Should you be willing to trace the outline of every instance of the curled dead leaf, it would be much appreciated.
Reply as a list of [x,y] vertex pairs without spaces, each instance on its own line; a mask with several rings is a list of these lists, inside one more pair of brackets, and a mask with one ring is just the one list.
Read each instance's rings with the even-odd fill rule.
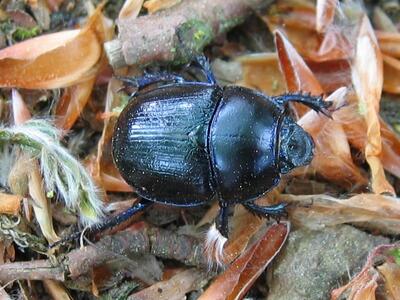
[[367,143],[365,146],[365,156],[371,170],[371,182],[372,188],[375,193],[387,193],[394,194],[394,189],[386,179],[383,167],[379,157],[382,150],[382,146],[379,117],[379,103],[381,95],[383,83],[383,70],[382,57],[372,27],[366,15],[364,17],[361,24],[357,42],[355,58],[353,63],[352,78],[353,83],[358,99],[358,111],[363,116],[367,126]]
[[101,51],[101,47],[95,33],[90,30],[70,30],[41,36],[9,47],[0,51],[0,67],[2,71],[0,75],[0,87],[14,87],[36,89],[49,88],[57,88],[69,86],[89,77],[93,77],[93,68],[100,59]]
[[318,195],[300,195],[302,196],[282,194],[281,199],[286,202],[294,204],[289,207],[291,219],[295,225],[317,230],[322,227],[350,223],[376,232],[377,231],[386,234],[394,234],[396,235],[400,233],[400,199],[392,197],[374,194],[359,194],[347,199],[338,199],[324,194]]

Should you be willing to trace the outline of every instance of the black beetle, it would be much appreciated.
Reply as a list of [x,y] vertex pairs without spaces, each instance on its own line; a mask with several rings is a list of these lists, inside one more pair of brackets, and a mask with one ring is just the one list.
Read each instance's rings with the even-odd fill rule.
[[[299,93],[270,97],[247,88],[236,86],[221,87],[217,85],[206,58],[202,55],[194,61],[207,78],[207,81],[187,81],[182,77],[170,73],[148,74],[138,78],[120,78],[129,85],[134,85],[139,89],[120,115],[115,127],[112,143],[112,150],[114,161],[122,176],[135,190],[142,200],[130,209],[100,225],[93,231],[99,231],[119,223],[155,202],[182,207],[191,207],[209,203],[214,197],[219,201],[220,209],[213,231],[208,236],[212,245],[219,239],[223,242],[215,247],[221,248],[228,235],[228,207],[240,203],[247,209],[258,216],[279,218],[286,213],[284,203],[270,206],[259,206],[253,202],[279,183],[281,176],[295,168],[309,164],[312,159],[314,144],[310,135],[297,125],[290,115],[288,106],[289,102],[298,102],[328,116],[331,103],[321,98]],[[145,92],[141,89],[149,87]]]
[[[197,58],[196,62],[207,78],[207,82],[187,81],[179,76],[167,73],[154,75],[148,74],[140,78],[122,78],[125,82],[137,86],[138,92],[120,115],[116,125],[112,143],[114,161],[122,176],[144,200],[134,210],[141,209],[154,202],[183,207],[192,207],[207,203],[216,197],[220,205],[220,211],[216,221],[216,228],[226,238],[228,233],[226,208],[235,204],[242,204],[250,211],[260,216],[271,216],[278,218],[285,213],[285,204],[260,207],[253,201],[278,184],[282,174],[288,173],[291,169],[309,164],[313,156],[314,143],[310,135],[294,122],[289,113],[288,103],[292,101],[301,103],[325,114],[331,103],[324,101],[319,97],[301,94],[288,94],[276,97],[269,97],[253,90],[237,86],[221,87],[217,85],[206,58],[202,56]],[[140,91],[145,87],[156,83],[160,84],[144,92]]]

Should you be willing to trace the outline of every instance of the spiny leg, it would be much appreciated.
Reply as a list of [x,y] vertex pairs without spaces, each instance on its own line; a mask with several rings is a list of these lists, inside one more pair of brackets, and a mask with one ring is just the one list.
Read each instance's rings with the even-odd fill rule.
[[79,239],[83,232],[87,232],[90,236],[91,235],[104,231],[120,224],[126,221],[134,215],[139,212],[143,210],[153,204],[153,202],[143,199],[142,200],[126,210],[102,223],[93,225],[86,230],[82,231],[76,232],[65,238],[55,243],[50,245],[50,249],[51,248],[60,244],[63,244],[67,242]]
[[252,213],[260,217],[267,218],[271,217],[279,222],[280,218],[283,217],[287,217],[288,215],[286,209],[286,208],[288,204],[286,203],[280,203],[276,205],[266,206],[260,206],[256,204],[253,202],[246,202],[241,204]]
[[317,112],[321,112],[328,117],[331,117],[331,111],[328,110],[332,106],[333,102],[329,101],[324,101],[322,96],[312,96],[308,93],[302,94],[304,93],[289,93],[283,95],[271,97],[273,101],[281,105],[291,102],[297,102],[302,104],[312,109]]
[[212,71],[210,66],[209,61],[206,56],[202,55],[199,55],[194,58],[193,65],[197,66],[203,73],[206,77],[207,78],[207,82],[213,85],[216,84],[216,80],[214,75]]
[[167,72],[160,72],[153,74],[149,73],[145,73],[143,76],[135,77],[130,77],[118,76],[116,77],[117,79],[122,81],[126,84],[137,88],[137,91],[139,91],[150,85],[163,82],[168,83],[181,83],[186,81],[182,76],[175,74]]

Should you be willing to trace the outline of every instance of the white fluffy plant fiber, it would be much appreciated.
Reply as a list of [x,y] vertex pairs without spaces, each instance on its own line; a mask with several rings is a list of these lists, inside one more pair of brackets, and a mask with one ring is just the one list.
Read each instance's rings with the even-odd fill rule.
[[0,127],[0,144],[9,143],[20,146],[23,151],[29,154],[33,157],[39,159],[41,170],[45,183],[46,190],[57,192],[60,197],[69,209],[79,212],[81,222],[85,225],[89,225],[98,222],[103,215],[103,206],[101,198],[97,188],[89,174],[82,164],[63,147],[59,141],[61,137],[61,131],[52,125],[49,121],[43,120],[30,120],[22,124],[11,127]]

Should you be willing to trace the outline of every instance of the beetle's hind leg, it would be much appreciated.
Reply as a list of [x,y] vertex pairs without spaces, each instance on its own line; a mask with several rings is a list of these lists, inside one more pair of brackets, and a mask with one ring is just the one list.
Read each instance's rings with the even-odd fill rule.
[[256,204],[253,202],[245,202],[247,203],[242,203],[243,206],[252,213],[260,217],[266,218],[270,218],[271,217],[279,222],[280,218],[283,217],[287,217],[288,215],[286,209],[286,208],[288,204],[286,203],[280,203],[276,205],[266,206],[260,206]]
[[308,93],[290,93],[277,96],[271,97],[273,101],[283,106],[287,103],[292,102],[297,102],[302,104],[312,109],[317,112],[320,112],[328,117],[331,117],[331,112],[330,108],[332,107],[333,103],[332,101],[324,101],[322,96],[312,96]]
[[100,224],[96,224],[82,231],[78,231],[63,239],[49,246],[51,248],[64,243],[71,241],[78,240],[82,235],[86,233],[89,235],[93,235],[100,232],[104,231],[120,224],[126,221],[132,217],[132,216],[148,207],[153,204],[153,202],[143,199],[142,200],[126,210],[119,214],[113,217]]
[[224,203],[220,201],[220,209],[217,217],[214,224],[210,228],[207,233],[205,248],[206,253],[210,267],[214,261],[217,265],[222,266],[224,262],[224,251],[223,249],[228,237],[228,220],[229,216],[228,213],[229,207]]

